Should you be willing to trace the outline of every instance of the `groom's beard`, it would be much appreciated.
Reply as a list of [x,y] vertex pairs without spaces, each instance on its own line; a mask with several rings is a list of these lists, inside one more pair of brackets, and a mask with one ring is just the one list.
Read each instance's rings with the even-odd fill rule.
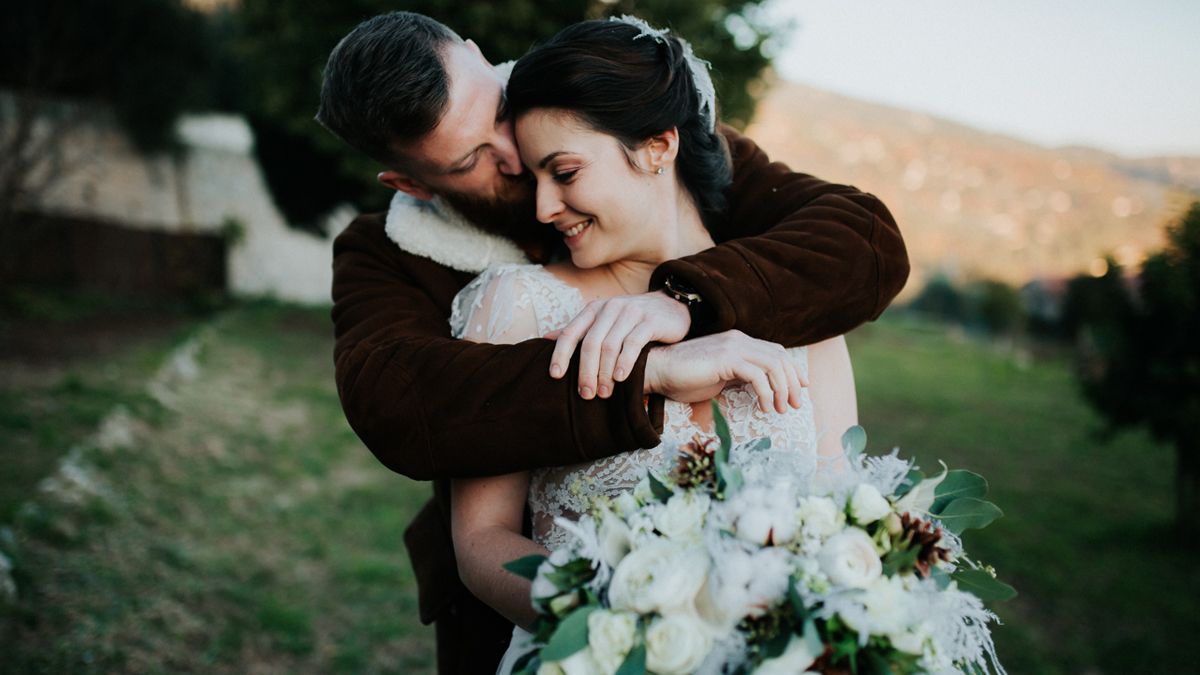
[[536,182],[527,173],[520,176],[508,177],[494,196],[485,197],[450,191],[441,191],[437,193],[470,221],[485,230],[519,242],[542,241],[555,232],[553,228],[536,220]]

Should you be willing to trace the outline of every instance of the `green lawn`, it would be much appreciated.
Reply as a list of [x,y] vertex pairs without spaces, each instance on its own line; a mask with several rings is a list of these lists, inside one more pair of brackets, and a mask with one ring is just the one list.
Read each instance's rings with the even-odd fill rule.
[[[253,304],[228,311],[179,339],[194,338],[195,374],[186,363],[154,376],[165,405],[147,403],[142,389],[82,378],[79,391],[38,393],[53,400],[80,395],[93,406],[124,403],[129,440],[104,450],[88,442],[76,461],[91,488],[56,495],[41,493],[17,510],[11,533],[0,532],[0,549],[14,557],[21,599],[0,611],[0,673],[432,673],[432,631],[417,622],[415,586],[400,534],[428,494],[428,487],[387,472],[361,445],[342,417],[332,378],[331,329],[326,312]],[[996,633],[1002,659],[1012,673],[1195,673],[1198,649],[1186,647],[1200,628],[1200,567],[1170,534],[1172,454],[1139,435],[1124,435],[1105,445],[1092,438],[1101,423],[1080,401],[1067,363],[1038,361],[1024,370],[990,346],[950,341],[941,329],[890,322],[873,325],[851,336],[863,420],[872,453],[898,447],[932,473],[939,460],[986,475],[1005,518],[967,538],[968,549],[1021,591],[1018,600],[995,607],[1005,623]],[[36,430],[57,420],[42,408],[25,406],[21,425]],[[123,382],[146,370],[120,365]],[[18,481],[6,470],[0,488]]]

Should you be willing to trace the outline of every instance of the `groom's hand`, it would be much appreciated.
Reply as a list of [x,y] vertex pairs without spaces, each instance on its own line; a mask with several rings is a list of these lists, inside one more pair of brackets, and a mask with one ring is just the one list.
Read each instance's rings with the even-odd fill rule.
[[550,376],[557,379],[565,374],[576,346],[580,346],[579,394],[585,399],[610,397],[614,382],[625,381],[644,348],[649,342],[675,343],[683,340],[690,328],[691,318],[686,306],[659,291],[636,295],[623,296],[591,302],[564,328],[545,337],[558,340],[551,359]]
[[651,349],[648,356],[644,382],[644,393],[656,393],[677,401],[694,402],[714,398],[727,384],[745,382],[753,386],[764,414],[772,408],[781,415],[790,407],[799,408],[802,402],[801,389],[808,381],[801,376],[794,360],[781,345],[752,338],[736,330],[730,331]]

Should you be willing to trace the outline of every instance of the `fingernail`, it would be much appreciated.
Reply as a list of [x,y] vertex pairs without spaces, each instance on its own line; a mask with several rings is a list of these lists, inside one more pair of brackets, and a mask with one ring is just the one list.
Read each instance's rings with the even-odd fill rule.
[[588,387],[581,387],[579,390],[580,396],[585,399],[591,399],[593,394],[592,390]]
[[609,389],[607,386],[601,385],[598,390],[598,393],[601,398],[607,398],[609,394]]
[[623,381],[625,377],[625,372],[623,368],[617,368],[614,374],[616,380]]
[[561,376],[561,367],[555,363],[550,369],[550,373],[553,378],[557,378]]

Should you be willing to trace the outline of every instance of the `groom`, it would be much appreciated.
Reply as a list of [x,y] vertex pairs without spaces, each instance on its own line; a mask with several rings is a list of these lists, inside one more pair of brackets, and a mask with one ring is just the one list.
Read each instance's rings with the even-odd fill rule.
[[[769,160],[752,141],[725,127],[735,169],[727,219],[713,232],[718,247],[660,266],[647,293],[590,306],[554,340],[537,339],[510,346],[452,340],[447,322],[454,294],[491,263],[543,261],[562,243],[557,232],[534,221],[532,187],[521,165],[502,96],[508,69],[491,66],[475,45],[421,14],[398,12],[369,19],[344,38],[328,59],[317,119],[336,135],[389,168],[379,180],[398,190],[387,213],[359,216],[335,241],[333,282],[336,378],[345,415],[362,440],[385,466],[417,480],[434,480],[434,495],[404,535],[419,583],[421,619],[437,622],[439,673],[492,673],[508,643],[512,626],[469,594],[458,579],[449,530],[447,479],[585,462],[658,443],[664,397],[724,371],[732,357],[720,334],[731,329],[788,346],[808,344],[841,334],[881,313],[907,280],[908,261],[897,226],[885,207],[871,195],[794,172]],[[738,366],[761,372],[772,367],[765,363]]]

